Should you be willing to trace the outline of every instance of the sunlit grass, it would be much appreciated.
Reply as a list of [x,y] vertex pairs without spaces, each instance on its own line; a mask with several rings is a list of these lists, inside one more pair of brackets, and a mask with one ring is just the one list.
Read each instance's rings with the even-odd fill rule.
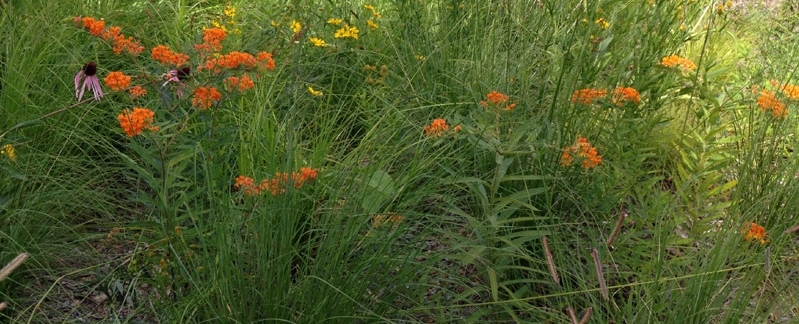
[[[32,258],[0,285],[9,307],[0,314],[14,322],[65,322],[77,317],[138,322],[543,322],[751,322],[791,320],[796,194],[796,56],[788,11],[739,10],[713,1],[396,1],[319,3],[305,0],[270,4],[203,2],[6,3],[1,17],[0,87],[0,242],[4,242],[0,262],[27,251]],[[84,67],[94,61],[103,98],[86,93],[78,103],[72,79],[83,69],[84,80],[95,72]]]

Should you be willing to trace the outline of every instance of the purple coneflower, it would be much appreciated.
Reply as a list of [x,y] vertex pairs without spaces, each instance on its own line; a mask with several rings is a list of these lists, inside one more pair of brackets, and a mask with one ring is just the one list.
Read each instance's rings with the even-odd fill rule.
[[[93,92],[95,100],[99,100],[103,95],[100,85],[99,80],[96,74],[97,70],[96,64],[92,61],[91,61],[84,65],[80,72],[76,75],[74,80],[75,84],[76,96],[79,102],[81,101],[85,90],[87,87]],[[85,77],[82,87],[81,86],[79,91],[79,84],[82,77]]]
[[176,91],[177,98],[182,98],[183,94],[183,89],[186,85],[181,81],[186,79],[190,74],[192,68],[188,67],[183,67],[179,69],[171,70],[167,73],[163,75],[167,80],[162,86],[165,86],[171,82],[174,82],[178,84]]

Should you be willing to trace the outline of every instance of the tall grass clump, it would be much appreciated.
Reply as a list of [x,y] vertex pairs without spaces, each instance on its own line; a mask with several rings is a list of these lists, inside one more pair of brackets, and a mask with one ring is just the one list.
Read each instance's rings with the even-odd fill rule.
[[[74,315],[91,300],[107,320],[175,322],[572,322],[752,322],[785,317],[792,300],[797,166],[795,155],[796,62],[789,20],[774,19],[775,28],[740,25],[760,13],[745,13],[716,1],[392,1],[364,2],[125,2],[41,4],[8,3],[2,16],[0,159],[0,206],[5,262],[24,251],[33,259],[1,286],[10,306],[2,315],[10,321],[70,320],[53,300],[87,293],[69,309]],[[754,62],[749,47],[765,55]],[[81,290],[68,288],[85,276]]]

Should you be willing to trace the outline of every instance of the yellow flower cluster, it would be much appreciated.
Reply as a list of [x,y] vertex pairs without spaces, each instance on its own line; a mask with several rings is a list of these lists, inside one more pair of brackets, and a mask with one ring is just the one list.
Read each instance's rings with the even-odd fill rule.
[[291,30],[295,33],[298,33],[302,28],[302,27],[301,23],[297,22],[298,21],[293,20],[290,25]]
[[221,24],[218,20],[212,20],[211,25],[212,23],[213,28],[217,28],[222,30],[227,33],[236,34],[241,34],[241,30],[239,28],[235,27],[236,23],[235,19],[236,13],[236,8],[228,4],[223,11],[224,20]]
[[316,90],[310,86],[308,88],[309,93],[313,96],[318,97],[323,96],[323,92],[318,90]]
[[309,40],[314,46],[319,47],[325,47],[329,45],[323,40],[323,39],[315,37],[310,37]]
[[1,147],[0,148],[0,155],[4,155],[11,159],[11,160],[16,162],[17,158],[17,157],[14,146],[11,144],[6,144]]
[[357,27],[344,23],[343,26],[334,33],[334,37],[337,38],[343,39],[347,38],[358,39],[359,35],[359,31]]
[[603,30],[604,30],[610,27],[610,23],[604,18],[600,18],[596,20],[595,19],[595,24],[601,28]]

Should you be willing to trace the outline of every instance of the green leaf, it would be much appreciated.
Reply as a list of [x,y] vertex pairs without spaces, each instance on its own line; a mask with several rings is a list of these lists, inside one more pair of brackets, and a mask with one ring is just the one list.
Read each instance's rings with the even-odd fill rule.
[[499,300],[498,291],[499,283],[497,277],[497,275],[494,269],[490,267],[486,268],[489,278],[489,282],[492,294],[492,297],[495,302]]
[[11,177],[15,178],[22,181],[26,181],[27,177],[21,172],[12,166],[10,165],[1,165],[2,169],[9,173]]
[[395,183],[391,176],[387,173],[381,170],[376,170],[372,175],[368,183],[368,186],[388,196],[392,196],[396,194],[396,188]]

